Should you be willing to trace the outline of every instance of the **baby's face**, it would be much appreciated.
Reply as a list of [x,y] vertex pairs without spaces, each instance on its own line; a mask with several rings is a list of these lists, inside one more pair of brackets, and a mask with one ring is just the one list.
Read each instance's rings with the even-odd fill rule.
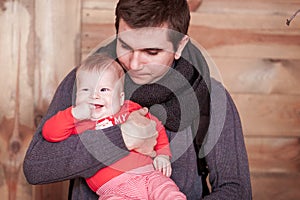
[[85,71],[81,70],[77,75],[77,88],[76,105],[83,103],[89,103],[92,113],[92,120],[97,120],[117,113],[120,109],[124,102],[123,84],[116,73],[111,67],[107,67],[104,71],[100,72],[89,71]]

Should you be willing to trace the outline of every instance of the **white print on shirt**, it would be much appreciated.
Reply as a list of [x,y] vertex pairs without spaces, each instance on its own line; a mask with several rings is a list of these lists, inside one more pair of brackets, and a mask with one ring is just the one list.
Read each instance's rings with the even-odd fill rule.
[[112,121],[113,120],[106,119],[102,121],[98,123],[98,121],[95,128],[97,130],[98,130],[110,127],[114,125]]
[[115,124],[121,124],[125,122],[127,118],[125,117],[127,117],[127,113],[114,117]]
[[104,119],[101,119],[97,121],[95,129],[98,130],[110,127],[117,124],[121,124],[125,122],[127,118],[127,113],[123,114],[122,114],[118,116],[112,117],[108,117]]

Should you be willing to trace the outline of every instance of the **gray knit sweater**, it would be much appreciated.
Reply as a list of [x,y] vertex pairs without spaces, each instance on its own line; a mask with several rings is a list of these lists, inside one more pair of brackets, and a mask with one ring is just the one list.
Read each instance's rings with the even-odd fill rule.
[[[88,131],[79,135],[74,135],[64,141],[57,143],[50,143],[44,140],[41,134],[41,130],[44,122],[57,112],[71,106],[73,99],[73,91],[75,76],[75,70],[72,70],[59,86],[46,114],[36,132],[26,154],[23,167],[28,182],[32,184],[42,184],[72,179],[70,187],[70,198],[75,199],[97,199],[97,197],[87,186],[84,179],[91,176],[100,169],[114,162],[128,154],[118,126],[111,127],[103,130],[93,131]],[[211,108],[210,125],[199,155],[205,157],[208,166],[210,182],[212,186],[212,193],[204,199],[252,199],[249,169],[247,155],[245,148],[241,125],[238,113],[234,104],[229,94],[220,83],[212,79],[211,82]],[[202,188],[201,185],[201,179],[197,174],[196,154],[194,149],[193,138],[195,134],[190,127],[186,125],[177,132],[167,131],[171,144],[171,148],[173,156],[172,168],[173,168],[172,178],[183,192],[187,195],[188,199],[201,199]]]

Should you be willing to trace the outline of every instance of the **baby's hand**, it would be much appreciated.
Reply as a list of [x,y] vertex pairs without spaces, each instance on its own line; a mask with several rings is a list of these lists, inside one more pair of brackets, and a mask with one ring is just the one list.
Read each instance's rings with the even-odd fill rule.
[[77,119],[77,120],[81,120],[90,119],[91,117],[91,109],[90,104],[86,103],[82,103],[80,104],[79,104],[72,108],[72,113],[73,117]]
[[170,177],[172,172],[171,164],[170,161],[169,156],[163,155],[158,155],[158,156],[154,158],[153,164],[155,169],[163,173],[165,176]]
[[151,120],[144,116],[148,113],[148,108],[143,108],[132,112],[129,116],[126,122],[120,125],[124,142],[128,150],[134,150],[139,153],[153,157],[155,157],[156,154],[154,150],[154,146],[155,146],[157,142],[156,139],[158,135],[158,133],[156,129],[156,125],[155,121]]

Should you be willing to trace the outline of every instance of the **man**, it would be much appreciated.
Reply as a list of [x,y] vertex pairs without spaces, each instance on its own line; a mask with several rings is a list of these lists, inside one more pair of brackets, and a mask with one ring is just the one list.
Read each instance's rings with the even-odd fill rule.
[[[152,113],[164,122],[170,141],[173,158],[173,170],[171,178],[175,181],[181,191],[185,193],[188,199],[201,199],[203,189],[201,182],[201,176],[203,164],[199,158],[204,156],[207,164],[212,191],[205,199],[251,199],[251,188],[247,156],[238,114],[229,94],[217,81],[210,79],[207,65],[201,53],[190,41],[187,35],[190,18],[188,7],[186,0],[119,0],[116,10],[116,25],[117,39],[97,51],[102,52],[108,52],[115,57],[127,72],[126,85],[126,97],[150,109]],[[73,88],[75,77],[75,69],[62,81],[50,105],[47,113],[37,131],[29,148],[24,161],[24,172],[29,183],[39,184],[72,179],[70,198],[75,199],[97,199],[96,195],[91,192],[86,185],[83,178],[88,178],[100,169],[115,162],[126,155],[132,149],[145,154],[149,154],[153,146],[149,144],[147,147],[136,144],[133,137],[121,137],[120,127],[116,126],[99,131],[91,131],[83,133],[79,136],[73,136],[62,142],[53,144],[45,141],[40,134],[44,121],[62,109],[71,106]],[[135,128],[133,121],[147,123],[144,110],[140,110],[132,121],[128,120],[133,129]]]

